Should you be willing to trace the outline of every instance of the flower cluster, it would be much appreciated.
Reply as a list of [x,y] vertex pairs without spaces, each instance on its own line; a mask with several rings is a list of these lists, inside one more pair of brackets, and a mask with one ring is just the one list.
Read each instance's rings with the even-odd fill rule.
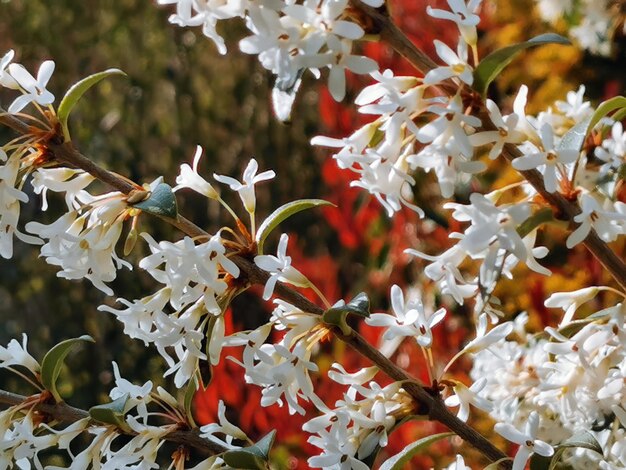
[[[224,41],[214,28],[219,20],[240,17],[245,19],[246,24],[252,35],[240,41],[240,49],[245,53],[258,55],[262,66],[276,75],[275,105],[286,100],[288,95],[298,89],[302,73],[309,69],[314,75],[319,76],[319,69],[329,68],[329,88],[335,100],[342,100],[345,94],[345,70],[361,74],[372,72],[378,68],[375,60],[353,53],[353,42],[364,37],[365,31],[350,13],[348,0],[258,1],[233,1],[217,2],[205,0],[194,2],[183,0],[158,0],[159,5],[176,4],[176,13],[170,16],[170,22],[182,26],[202,26],[203,34],[213,40],[222,54],[227,53]],[[290,104],[284,112],[278,105],[276,111],[284,120],[289,116]],[[366,0],[365,4],[378,7],[384,3],[380,0]]]
[[369,468],[362,460],[369,456],[378,446],[387,447],[388,436],[403,419],[415,412],[413,400],[404,390],[401,383],[395,382],[383,387],[371,379],[377,372],[376,368],[364,369],[353,374],[348,373],[338,364],[334,364],[329,374],[333,380],[350,386],[342,399],[336,402],[336,408],[330,410],[306,423],[304,429],[314,435],[309,438],[309,442],[322,450],[321,455],[309,458],[309,465],[314,468],[349,468],[364,470]]
[[[536,436],[551,444],[557,444],[581,431],[591,432],[606,451],[603,462],[601,455],[587,450],[578,449],[569,455],[568,464],[575,468],[618,468],[626,464],[623,446],[624,435],[623,431],[626,405],[626,340],[626,312],[623,302],[593,315],[577,330],[558,330],[548,326],[541,337],[521,332],[519,341],[505,341],[494,344],[489,350],[476,353],[471,376],[485,383],[478,395],[492,402],[492,416],[503,424],[495,430],[505,435],[509,425],[520,427],[525,422],[534,419]],[[581,303],[590,297],[588,292],[574,292],[569,295],[571,305]],[[569,297],[564,292],[560,298]],[[547,301],[545,305],[556,306]]]
[[[52,470],[100,468],[111,470],[138,468],[158,468],[164,456],[158,453],[168,435],[189,425],[185,411],[174,397],[161,387],[155,387],[150,380],[142,385],[135,385],[121,376],[118,365],[114,361],[112,365],[115,384],[108,396],[117,404],[115,408],[116,418],[110,422],[96,422],[87,415],[64,427],[60,426],[52,419],[49,425],[45,420],[45,416],[38,412],[37,406],[45,401],[43,393],[29,397],[22,403],[11,406],[0,412],[0,467],[30,469],[32,463],[36,469],[44,469],[38,454],[54,449],[60,450],[69,461],[69,467],[48,465],[44,468]],[[26,350],[27,339],[25,335],[22,345],[13,339],[6,348],[0,345],[0,367],[16,373],[15,366],[23,367],[32,374],[31,383],[41,389],[39,381],[41,366]],[[201,437],[212,441],[224,450],[238,448],[232,440],[249,441],[248,437],[225,418],[222,403],[219,415],[219,423],[203,426],[200,430]],[[188,469],[186,453],[175,452],[171,458],[171,468]],[[217,468],[219,456],[214,456],[194,466],[195,470]],[[79,443],[75,439],[85,432],[92,436],[88,444],[78,451]],[[219,433],[223,438],[214,435]]]

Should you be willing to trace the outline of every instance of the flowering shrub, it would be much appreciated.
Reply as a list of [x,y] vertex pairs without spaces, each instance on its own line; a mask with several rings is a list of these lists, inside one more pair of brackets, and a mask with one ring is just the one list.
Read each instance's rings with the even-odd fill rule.
[[[57,106],[48,86],[55,62],[45,60],[35,77],[8,52],[0,60],[0,86],[15,93],[7,107],[0,109],[0,123],[18,134],[0,148],[0,255],[10,260],[16,241],[36,246],[47,263],[59,267],[58,277],[86,280],[108,296],[120,269],[134,269],[127,259],[137,242],[146,243],[150,253],[137,264],[159,284],[154,292],[98,307],[121,321],[125,334],[156,350],[166,364],[180,397],[149,381],[139,386],[123,377],[116,362],[112,366],[115,383],[109,401],[84,412],[63,402],[57,383],[67,353],[90,336],[68,339],[55,346],[38,362],[27,350],[27,335],[0,348],[0,365],[37,389],[30,397],[0,390],[3,468],[43,468],[42,453],[54,447],[64,454],[68,466],[48,465],[44,468],[271,468],[276,429],[257,439],[227,415],[228,391],[213,404],[212,422],[199,425],[190,405],[207,399],[214,376],[239,367],[257,402],[250,407],[283,406],[307,435],[310,468],[397,469],[432,445],[456,435],[479,452],[484,464],[517,470],[564,463],[574,468],[626,468],[625,322],[626,266],[618,250],[626,232],[624,192],[626,98],[618,96],[596,105],[586,101],[584,85],[537,114],[527,111],[529,88],[521,85],[510,108],[489,98],[490,85],[520,51],[548,44],[569,44],[561,35],[544,34],[484,55],[479,43],[480,0],[447,0],[447,5],[427,6],[424,11],[456,35],[432,41],[432,58],[411,42],[393,20],[383,0],[224,1],[158,0],[159,5],[174,5],[171,24],[200,28],[224,55],[227,47],[216,26],[222,20],[242,17],[250,33],[238,43],[244,53],[257,55],[262,66],[276,76],[271,100],[278,120],[295,119],[291,108],[308,76],[326,77],[331,98],[342,101],[353,72],[374,80],[353,98],[359,114],[366,116],[346,136],[313,136],[311,144],[332,149],[332,159],[342,173],[326,166],[325,180],[371,194],[390,221],[390,266],[418,266],[422,272],[411,285],[391,282],[387,312],[372,302],[370,293],[362,292],[346,300],[306,270],[282,233],[275,251],[266,246],[279,225],[294,214],[321,207],[347,247],[363,246],[378,255],[377,237],[366,235],[377,208],[370,202],[354,212],[354,190],[339,193],[332,200],[304,199],[283,204],[261,221],[257,216],[256,184],[271,184],[279,175],[251,159],[240,177],[200,172],[203,149],[198,147],[191,164],[182,163],[173,188],[161,177],[143,185],[106,170],[80,152],[72,137],[68,118],[87,89],[122,72],[111,68],[72,85]],[[539,302],[543,307],[564,312],[531,326],[528,314],[506,308],[517,299],[505,286],[522,275],[551,276],[556,250],[588,251],[606,270],[607,282],[566,292],[556,290]],[[211,234],[183,216],[176,201],[192,190],[228,214],[232,222]],[[268,321],[253,329],[238,329],[228,306],[250,288],[274,306]],[[28,201],[26,182],[41,196],[42,210],[47,210],[49,191],[64,195],[65,212],[49,225],[21,217],[21,204]],[[364,40],[378,40],[405,57],[416,70],[396,73],[365,54]],[[389,442],[411,419],[435,423],[426,436],[395,449]],[[139,219],[153,216],[181,231],[181,239],[171,242],[138,230]],[[445,332],[460,310],[471,332],[467,341],[451,338]],[[445,466],[466,469],[464,453],[448,442]],[[355,353],[330,360],[324,349],[328,343],[348,345]],[[491,440],[496,434],[511,443],[512,459]],[[492,174],[503,171],[512,176],[505,186],[494,183]],[[472,417],[487,412],[495,424],[488,429]],[[439,253],[415,235],[436,237]],[[242,205],[230,205],[223,192],[235,193]],[[442,237],[443,220],[451,232]],[[333,383],[325,388],[322,375]]]

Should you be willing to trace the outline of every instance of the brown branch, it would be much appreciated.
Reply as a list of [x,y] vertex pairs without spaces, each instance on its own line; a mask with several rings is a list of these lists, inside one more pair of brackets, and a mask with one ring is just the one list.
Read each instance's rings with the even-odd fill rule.
[[[352,0],[353,6],[369,17],[373,22],[376,30],[380,35],[381,39],[410,62],[416,69],[424,74],[436,67],[435,63],[408,38],[394,23],[386,10],[376,9],[364,4],[359,0]],[[593,228],[583,242],[586,247],[611,275],[625,293],[626,291],[626,264],[598,235]],[[558,192],[552,193],[546,191],[542,175],[536,170],[518,171],[550,205],[556,210],[558,216],[568,221],[573,228],[579,225],[573,220],[581,211],[577,202],[568,199]],[[483,128],[478,130],[498,130],[491,120],[486,110],[484,101],[481,101],[478,111],[478,116],[483,124]],[[502,153],[509,162],[522,155],[518,148],[511,144],[506,144]],[[451,82],[447,81],[444,86],[438,87],[454,94],[459,90],[455,87],[450,88]]]
[[[89,418],[94,426],[98,426],[102,425],[113,426],[112,424],[106,423],[101,423],[91,418],[87,411],[73,407],[65,403],[35,403],[30,408],[38,412],[46,415],[53,420],[63,423],[73,423],[82,419]],[[221,446],[216,443],[200,437],[198,428],[191,430],[177,430],[169,433],[162,438],[173,443],[195,449],[203,455],[215,455],[226,451],[227,449]],[[4,390],[0,390],[0,404],[12,406],[19,405],[32,398],[12,393]],[[122,434],[133,436],[137,434],[117,428],[117,431]]]

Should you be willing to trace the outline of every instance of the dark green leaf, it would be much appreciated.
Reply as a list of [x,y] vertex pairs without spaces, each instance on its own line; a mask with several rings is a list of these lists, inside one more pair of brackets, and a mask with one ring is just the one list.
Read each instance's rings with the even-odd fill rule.
[[258,253],[263,254],[263,246],[266,238],[280,223],[289,217],[301,211],[311,208],[333,204],[327,201],[318,199],[304,199],[285,204],[277,209],[265,219],[258,229],[256,236],[256,240],[258,247]]
[[366,293],[361,292],[345,305],[339,302],[324,312],[323,317],[323,321],[328,324],[338,326],[346,336],[352,331],[346,321],[348,314],[354,314],[366,318],[370,316],[370,304],[369,299]]
[[370,302],[368,297],[366,293],[362,292],[354,297],[351,301],[344,305],[339,305],[331,307],[327,312],[334,311],[343,312],[360,316],[366,318],[370,316]]
[[77,338],[74,338],[63,341],[54,346],[44,357],[41,364],[41,381],[44,388],[51,392],[57,401],[62,401],[56,388],[56,382],[65,358],[72,348],[80,342],[86,341],[91,342],[95,342],[93,338],[87,335],[84,335]]
[[252,446],[240,449],[228,451],[223,454],[223,459],[229,466],[240,469],[263,470],[268,467],[269,454],[274,442],[276,431],[273,430]]
[[538,454],[533,454],[530,459],[530,464],[529,466],[530,470],[549,470],[552,458],[550,457],[545,457]]
[[484,58],[475,69],[474,74],[474,89],[485,96],[489,85],[500,73],[515,57],[518,53],[528,48],[544,44],[560,44],[567,45],[571,44],[569,40],[557,34],[550,33],[540,35],[528,41],[508,46],[493,52]]
[[128,428],[124,418],[126,404],[129,398],[128,394],[127,394],[109,403],[95,406],[89,409],[89,414],[93,419],[102,423],[111,424],[124,429]]
[[410,444],[403,449],[402,451],[388,459],[381,465],[379,470],[402,470],[406,464],[407,465],[412,457],[432,444],[442,439],[456,435],[453,433],[449,432],[447,433],[442,433],[428,436]]
[[174,219],[177,217],[177,202],[171,187],[165,183],[159,183],[148,198],[140,202],[133,204],[133,207],[137,208],[145,212],[155,215],[162,216]]
[[71,140],[67,124],[68,119],[71,112],[75,106],[85,93],[92,87],[105,78],[115,75],[120,75],[127,76],[124,72],[118,69],[109,69],[92,75],[91,75],[74,84],[66,93],[62,99],[57,110],[57,116],[62,126],[65,138],[67,141]]

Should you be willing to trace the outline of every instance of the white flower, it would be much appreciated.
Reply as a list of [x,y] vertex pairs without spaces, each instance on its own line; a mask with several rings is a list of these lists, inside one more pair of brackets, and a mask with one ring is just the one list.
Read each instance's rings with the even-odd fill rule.
[[469,416],[470,404],[482,410],[489,412],[493,407],[492,403],[477,394],[487,385],[487,380],[483,378],[472,384],[469,388],[460,382],[455,381],[453,388],[455,394],[446,398],[445,400],[445,404],[450,407],[460,406],[456,417],[463,421],[467,421]]
[[456,23],[465,42],[473,46],[476,44],[477,39],[476,26],[480,22],[480,18],[476,13],[482,0],[471,0],[466,4],[464,0],[447,0],[448,4],[452,11],[450,12],[445,10],[435,9],[429,6],[427,8],[427,14],[435,18],[443,19],[452,21]]
[[442,207],[455,210],[452,215],[456,220],[464,222],[471,222],[470,226],[465,230],[464,234],[455,234],[455,238],[461,238],[460,247],[469,253],[475,255],[487,249],[495,236],[499,242],[500,247],[512,253],[520,260],[526,259],[527,253],[526,246],[517,231],[518,226],[530,216],[530,206],[525,203],[520,203],[502,207],[498,207],[484,196],[474,192],[470,196],[470,205],[464,205],[453,203],[447,203]]
[[275,172],[272,170],[265,171],[257,175],[258,164],[254,158],[252,158],[243,173],[243,183],[240,182],[231,177],[214,174],[214,178],[221,183],[228,184],[231,189],[238,192],[246,210],[251,214],[255,212],[256,204],[254,185],[262,181],[268,180],[275,177]]
[[113,291],[104,283],[112,281],[116,278],[117,270],[124,266],[133,269],[129,263],[119,258],[115,252],[116,245],[122,232],[125,215],[129,209],[123,194],[117,192],[100,196],[87,211],[80,215],[75,211],[68,212],[50,225],[46,225],[36,222],[26,223],[26,230],[48,241],[41,247],[41,254],[49,264],[62,267],[57,276],[68,279],[89,279],[94,286],[108,295],[113,295]]
[[595,156],[606,163],[600,168],[600,172],[602,175],[606,174],[612,169],[615,171],[619,169],[622,165],[626,164],[626,133],[621,122],[615,122],[611,128],[611,137],[603,140],[601,147],[596,147],[595,152]]
[[439,67],[428,72],[424,77],[423,82],[428,85],[432,85],[443,81],[452,77],[457,77],[463,82],[471,86],[473,82],[473,74],[472,69],[467,63],[467,47],[464,42],[459,42],[457,55],[444,43],[436,39],[434,42],[437,53],[442,60],[448,65]]
[[461,154],[468,158],[472,158],[474,150],[465,131],[465,126],[478,127],[481,125],[480,119],[474,116],[466,115],[461,98],[458,95],[448,101],[439,105],[435,105],[429,108],[429,111],[438,115],[439,117],[420,128],[416,138],[423,143],[434,143],[442,147],[452,155]]
[[442,308],[431,314],[427,314],[422,303],[421,298],[414,299],[405,304],[404,296],[400,287],[394,284],[391,289],[391,296],[392,308],[395,315],[383,314],[373,314],[365,320],[368,325],[375,326],[388,327],[383,337],[390,339],[398,336],[403,337],[414,337],[417,343],[424,348],[429,348],[432,344],[432,334],[431,329],[437,324],[442,321],[446,313],[446,309]]
[[557,184],[559,179],[560,171],[563,167],[563,165],[575,162],[579,156],[579,151],[571,149],[559,149],[555,147],[554,136],[554,132],[550,125],[544,124],[540,130],[543,150],[529,153],[515,159],[512,163],[513,167],[519,170],[524,170],[537,169],[542,173],[546,191],[553,193],[558,189]]
[[551,308],[561,308],[566,312],[559,325],[566,325],[571,321],[577,309],[583,304],[594,298],[601,289],[596,286],[593,286],[569,292],[561,292],[552,294],[544,303],[545,306]]
[[309,68],[315,68],[328,67],[330,70],[328,80],[328,88],[333,98],[337,101],[341,101],[345,96],[345,71],[349,70],[357,74],[365,74],[373,72],[378,69],[378,64],[374,60],[367,57],[352,54],[352,41],[348,40],[340,40],[332,36],[328,39],[330,51],[301,57],[300,63]]
[[18,113],[31,102],[44,106],[51,105],[54,101],[54,95],[46,89],[47,84],[51,77],[55,67],[54,61],[43,61],[40,67],[36,79],[20,64],[10,64],[8,67],[8,72],[17,83],[22,91],[23,95],[14,100],[7,111],[10,113]]
[[[165,311],[166,304],[172,301],[170,297],[172,291],[168,288],[163,288],[151,296],[132,302],[122,299],[117,300],[127,308],[117,310],[103,304],[97,309],[113,313],[124,325],[124,332],[132,338],[140,339],[146,344],[154,344],[160,354],[167,362],[169,369],[165,372],[166,376],[175,373],[174,380],[175,385],[180,388],[188,381],[195,372],[199,360],[207,360],[207,356],[202,350],[202,344],[206,337],[206,330],[209,319],[216,317],[208,315],[201,296],[194,304],[183,310],[178,310],[172,313]],[[211,330],[210,349],[209,353],[219,355],[223,338],[223,331],[216,320],[217,326]]]
[[6,429],[0,437],[0,464],[6,463],[10,464],[2,468],[18,468],[22,470],[30,470],[32,461],[36,469],[42,469],[43,467],[39,459],[38,453],[57,444],[58,438],[55,434],[40,433],[39,420],[33,420],[33,413],[29,411],[22,419],[13,419],[10,429]]
[[283,405],[283,398],[287,403],[290,414],[305,414],[305,409],[300,405],[299,400],[310,401],[317,407],[323,410],[328,409],[316,394],[309,373],[318,370],[318,366],[310,360],[311,351],[306,346],[306,342],[297,342],[292,351],[282,344],[253,344],[246,347],[254,354],[244,354],[244,360],[251,358],[251,362],[242,363],[231,357],[229,358],[245,368],[245,375],[247,383],[252,383],[263,388],[262,393],[261,406]]
[[202,148],[198,144],[193,161],[193,167],[191,167],[186,163],[180,166],[180,173],[176,178],[177,185],[173,188],[173,192],[183,188],[189,188],[211,199],[219,199],[219,193],[215,190],[211,184],[198,174],[198,164],[203,152]]
[[[611,242],[617,239],[619,235],[626,233],[626,205],[618,201],[613,204],[607,198],[604,202],[605,207],[601,207],[596,198],[587,192],[582,192],[579,197],[579,201],[582,212],[574,217],[574,221],[580,224],[575,231],[571,233],[566,242],[567,247],[571,249],[586,238],[592,228],[596,231],[600,238],[606,242]],[[612,209],[621,209],[619,210],[610,210]]]
[[0,161],[6,162],[0,166],[0,256],[6,259],[10,259],[13,254],[13,235],[24,242],[32,244],[42,244],[40,239],[22,233],[17,227],[20,215],[20,203],[28,202],[29,198],[24,192],[16,188],[17,180],[20,170],[20,156],[19,152],[12,153],[8,159],[4,150],[0,148]]
[[6,347],[0,346],[0,368],[5,368],[18,365],[26,368],[32,372],[36,377],[40,371],[40,364],[27,352],[27,346],[28,338],[26,334],[23,334],[21,346],[15,339],[10,341]]
[[0,60],[0,86],[13,89],[18,89],[19,86],[7,71],[6,69],[14,58],[14,50],[9,50]]
[[47,196],[47,191],[60,192],[65,193],[65,200],[67,207],[70,211],[77,210],[82,206],[93,201],[94,197],[84,190],[95,178],[90,174],[81,170],[61,167],[59,168],[39,168],[34,172],[31,180],[31,184],[35,193],[42,195],[42,210],[46,211],[48,207]]
[[272,294],[277,281],[286,282],[299,287],[305,287],[309,285],[308,279],[295,268],[291,264],[291,257],[286,255],[288,240],[288,236],[282,233],[277,250],[277,256],[269,255],[260,255],[255,257],[254,262],[260,268],[270,273],[270,276],[266,283],[263,295],[264,300],[268,300]]
[[170,301],[173,308],[179,310],[201,299],[207,311],[218,316],[222,311],[217,302],[217,297],[225,292],[228,286],[224,278],[228,274],[235,278],[239,276],[240,270],[231,260],[226,257],[226,251],[221,241],[220,233],[213,236],[206,242],[197,244],[189,237],[174,243],[166,241],[156,242],[148,233],[143,233],[142,237],[148,242],[152,254],[140,260],[139,266],[147,271],[159,282],[171,288]]
[[136,406],[140,416],[147,420],[148,414],[146,405],[152,401],[150,394],[153,388],[153,381],[148,381],[141,386],[135,385],[126,379],[121,377],[117,363],[113,361],[112,363],[115,380],[115,387],[109,393],[110,398],[114,400],[127,396],[128,398],[124,411],[126,413]]
[[582,121],[593,114],[590,102],[584,100],[585,86],[581,84],[577,92],[569,91],[566,96],[566,101],[556,101],[555,104],[559,112],[563,113],[567,117],[573,120],[577,123]]
[[518,125],[520,118],[515,112],[505,117],[503,117],[496,103],[491,100],[487,100],[486,105],[492,122],[498,129],[494,131],[479,132],[469,136],[469,139],[472,145],[479,146],[493,142],[494,144],[489,153],[489,158],[493,160],[500,155],[505,144],[510,143],[517,144],[525,141],[526,135],[518,129]]
[[[244,440],[244,441],[248,439],[247,435],[238,427],[228,421],[225,415],[226,408],[223,401],[219,399],[218,408],[218,418],[219,424],[213,423],[205,425],[200,428],[200,437],[210,440],[228,449],[236,449],[241,447],[231,443],[235,439]],[[224,439],[219,438],[214,435],[218,433],[224,434]]]
[[543,441],[536,439],[539,426],[539,415],[533,411],[528,418],[524,434],[508,423],[496,423],[494,430],[508,440],[512,442],[521,445],[514,459],[512,470],[523,470],[527,461],[533,453],[548,457],[554,455],[554,449],[550,445]]
[[[401,156],[400,155],[395,163],[389,160],[385,160],[378,158],[368,165],[363,165],[361,169],[356,170],[360,175],[360,179],[351,182],[349,186],[364,188],[374,195],[381,204],[386,210],[389,217],[393,216],[395,212],[400,211],[403,205],[411,209],[421,217],[424,217],[424,213],[421,208],[411,203],[408,199],[410,192],[406,190],[416,183],[414,178],[408,174],[409,169],[408,158],[408,153],[412,147],[408,146]],[[373,151],[369,154],[374,155]]]
[[413,249],[408,249],[404,252],[433,262],[425,268],[424,273],[427,277],[436,282],[442,293],[452,295],[457,303],[462,305],[465,298],[473,296],[477,289],[477,286],[467,283],[463,277],[458,267],[467,257],[466,252],[457,244],[438,256],[430,256]]
[[477,329],[477,337],[469,342],[463,349],[463,353],[476,353],[502,340],[512,332],[514,327],[513,322],[506,322],[498,325],[485,334],[486,326],[486,317],[484,316],[479,319],[479,325]]

